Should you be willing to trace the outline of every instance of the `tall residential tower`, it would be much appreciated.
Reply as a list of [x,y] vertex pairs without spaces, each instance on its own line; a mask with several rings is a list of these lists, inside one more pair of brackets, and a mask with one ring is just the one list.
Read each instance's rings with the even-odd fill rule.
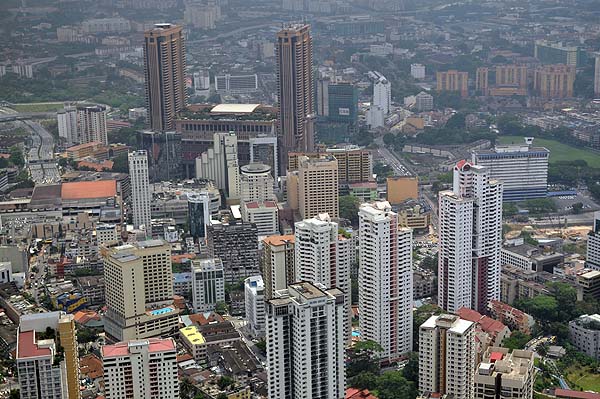
[[412,229],[398,227],[398,215],[391,211],[391,205],[386,201],[362,204],[359,213],[359,300],[360,326],[363,339],[375,341],[382,346],[381,361],[391,362],[399,359],[402,355],[412,351],[413,321]]
[[295,151],[312,151],[314,143],[312,132],[311,119],[315,111],[312,65],[313,52],[310,25],[302,24],[289,24],[278,32],[276,52],[277,62],[278,93],[279,111],[279,133],[282,138],[281,149],[282,156],[281,165],[287,165],[287,153]]
[[162,23],[145,32],[144,63],[147,111],[150,129],[158,131],[174,130],[175,126],[174,121],[176,114],[184,109],[186,105],[185,68],[185,51],[183,31],[181,26],[166,23]]
[[462,319],[458,316],[445,314],[437,316],[432,316],[419,327],[419,381],[418,386],[420,395],[439,394],[435,397],[444,397],[443,395],[457,399],[472,399],[474,394],[474,376],[476,365],[476,353],[475,330],[476,323]]
[[438,306],[449,312],[455,312],[464,307],[474,309],[482,313],[486,313],[489,300],[500,298],[500,255],[502,235],[502,199],[503,187],[502,183],[490,179],[488,170],[484,167],[461,160],[454,168],[453,191],[443,191],[439,193],[439,223]]
[[276,291],[273,298],[267,301],[266,310],[268,381],[268,398],[273,399],[299,399],[304,398],[341,399],[345,397],[345,356],[344,317],[345,313],[343,293],[337,289],[326,290],[322,285],[305,282],[298,282],[290,285],[287,289]]
[[132,196],[131,194],[132,201],[133,223],[135,228],[145,227],[148,234],[151,228],[151,196],[149,184],[148,169],[148,159],[146,150],[139,150],[128,154],[129,170],[131,188]]
[[351,325],[350,309],[351,303],[351,292],[350,269],[354,254],[354,248],[352,244],[352,240],[341,235],[338,230],[338,224],[331,221],[328,214],[322,214],[314,218],[308,219],[295,223],[295,261],[296,281],[305,281],[322,284],[327,288],[338,288],[344,293],[346,314],[344,327],[346,339],[350,341]]

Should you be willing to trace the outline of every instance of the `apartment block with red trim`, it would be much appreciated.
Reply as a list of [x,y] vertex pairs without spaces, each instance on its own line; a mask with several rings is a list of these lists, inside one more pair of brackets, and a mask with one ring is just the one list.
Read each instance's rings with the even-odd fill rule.
[[398,227],[398,215],[391,211],[391,205],[386,201],[362,204],[359,211],[360,228],[359,233],[359,320],[362,339],[376,341],[384,349],[380,356],[383,363],[395,362],[412,350],[413,322],[412,308],[413,302],[412,257],[412,229]]
[[453,187],[452,191],[442,191],[439,195],[439,226],[438,303],[444,310],[455,313],[462,307],[474,309],[482,313],[487,313],[487,304],[491,300],[500,298],[500,257],[502,234],[502,198],[503,184],[490,178],[486,168],[462,160],[454,167]]

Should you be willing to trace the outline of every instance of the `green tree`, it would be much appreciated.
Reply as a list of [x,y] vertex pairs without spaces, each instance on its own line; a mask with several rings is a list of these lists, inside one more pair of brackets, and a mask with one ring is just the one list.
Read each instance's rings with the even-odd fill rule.
[[223,390],[231,385],[233,385],[234,381],[231,377],[225,376],[221,376],[217,382],[217,384],[221,390]]
[[227,304],[223,301],[221,301],[217,303],[215,308],[215,312],[221,314],[227,314],[228,312],[228,308]]
[[402,371],[403,376],[409,381],[418,382],[419,370],[419,354],[415,352],[411,352],[409,355],[408,362]]
[[510,202],[504,202],[503,205],[503,216],[508,217],[516,215],[518,213],[518,209],[516,205],[514,203]]
[[392,133],[386,133],[383,137],[383,142],[388,146],[390,146],[394,144],[395,139],[395,135]]
[[24,157],[22,152],[20,148],[16,146],[14,146],[10,148],[10,152],[9,161],[14,165],[19,167],[23,167],[25,163]]
[[381,375],[378,380],[378,397],[381,399],[414,399],[418,395],[414,383],[407,380],[400,371],[388,371]]
[[539,295],[535,297],[517,301],[515,302],[516,307],[530,314],[535,318],[543,323],[544,322],[556,321],[558,310],[558,302],[553,296],[545,295]]
[[376,342],[369,340],[365,340],[356,343],[348,352],[349,360],[346,371],[349,379],[362,373],[371,373],[378,376],[380,369],[380,362],[379,353],[383,351],[382,347]]
[[450,129],[465,129],[466,125],[465,120],[466,116],[463,112],[458,112],[448,119],[447,124],[446,122],[445,128]]
[[113,157],[113,162],[114,162],[113,166],[112,171],[120,173],[129,173],[128,157],[127,154],[121,154],[114,158]]
[[12,389],[8,397],[10,399],[20,399],[20,390],[18,389]]
[[574,214],[578,214],[582,213],[582,211],[584,204],[581,202],[577,202],[572,205],[572,213]]
[[503,341],[502,346],[513,350],[516,349],[524,349],[525,345],[531,340],[531,336],[530,336],[519,331],[513,331],[510,336]]
[[358,214],[360,203],[360,199],[357,197],[348,195],[339,197],[339,211],[340,217],[350,220],[353,226],[358,226]]
[[266,348],[267,344],[265,339],[263,339],[265,338],[261,339],[254,345],[264,354],[266,354]]
[[362,372],[349,379],[349,385],[354,388],[361,389],[375,390],[378,385],[378,376],[370,372]]

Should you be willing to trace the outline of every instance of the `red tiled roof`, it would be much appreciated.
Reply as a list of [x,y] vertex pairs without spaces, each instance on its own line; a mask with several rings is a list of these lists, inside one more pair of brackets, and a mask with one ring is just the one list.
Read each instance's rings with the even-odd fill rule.
[[489,333],[495,335],[505,329],[506,327],[502,322],[480,314],[480,313],[472,309],[466,308],[460,308],[457,313],[460,318],[473,322],[478,323],[481,328],[484,332]]
[[21,359],[33,357],[44,356],[50,356],[51,352],[50,348],[39,348],[35,340],[35,331],[26,331],[24,332],[19,332],[17,352],[17,358]]
[[62,199],[82,199],[103,198],[114,197],[116,194],[116,180],[99,180],[97,181],[67,182],[62,184],[61,195]]
[[101,360],[94,354],[90,354],[83,357],[79,359],[80,368],[80,372],[88,377],[92,379],[97,379],[95,378],[103,377],[103,364]]
[[224,322],[224,318],[220,315],[218,313],[212,312],[211,313],[206,316],[206,315],[201,313],[193,314],[189,315],[190,320],[194,323],[201,325],[205,325],[210,323],[213,322]]
[[181,355],[177,355],[176,359],[177,363],[179,363],[191,360],[194,358],[189,354],[188,353]]
[[103,171],[104,169],[111,170],[114,164],[115,163],[111,160],[105,160],[101,162],[79,161],[77,165],[79,168],[84,167],[96,170],[97,171]]
[[76,151],[82,149],[91,147],[102,146],[103,144],[102,142],[94,141],[93,142],[85,143],[77,145],[70,147],[67,148],[67,151]]
[[600,399],[600,393],[596,393],[584,392],[569,390],[557,388],[555,391],[555,396],[561,398],[587,399]]
[[368,389],[361,390],[354,388],[348,388],[346,391],[345,395],[345,399],[377,399],[377,397],[371,394]]
[[270,236],[263,239],[263,242],[267,244],[277,246],[284,245],[286,241],[292,243],[294,243],[294,239],[295,239],[294,235],[273,235],[275,236]]
[[499,352],[492,352],[490,355],[490,360],[491,362],[495,362],[503,359],[503,353]]
[[469,308],[464,307],[460,309],[459,309],[457,313],[460,318],[473,322],[477,322],[483,317],[480,313],[475,310]]
[[76,323],[82,324],[86,324],[88,321],[93,320],[100,320],[100,317],[97,312],[89,310],[79,310],[81,311],[77,311],[74,315],[74,319]]

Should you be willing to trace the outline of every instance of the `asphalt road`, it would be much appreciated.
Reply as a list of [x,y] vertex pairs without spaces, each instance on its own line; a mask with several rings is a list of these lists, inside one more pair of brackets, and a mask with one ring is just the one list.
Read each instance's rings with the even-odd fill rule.
[[387,149],[381,137],[380,137],[375,140],[375,142],[378,146],[377,153],[379,158],[383,159],[387,165],[392,168],[396,176],[411,176],[412,174],[407,166],[400,162],[399,158],[394,155],[391,151]]
[[52,135],[37,122],[27,121],[22,122],[32,131],[32,144],[27,155],[27,161],[32,180],[37,184],[50,184],[60,182],[60,176],[56,162],[54,158],[54,139]]

